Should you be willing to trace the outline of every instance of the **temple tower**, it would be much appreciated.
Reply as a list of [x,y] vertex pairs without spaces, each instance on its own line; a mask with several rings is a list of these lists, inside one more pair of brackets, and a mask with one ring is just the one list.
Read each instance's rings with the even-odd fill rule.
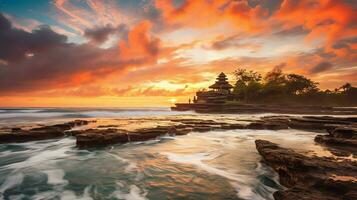
[[226,75],[225,75],[222,71],[216,79],[216,81],[213,85],[209,86],[209,88],[217,92],[230,93],[233,86],[227,81],[228,79]]

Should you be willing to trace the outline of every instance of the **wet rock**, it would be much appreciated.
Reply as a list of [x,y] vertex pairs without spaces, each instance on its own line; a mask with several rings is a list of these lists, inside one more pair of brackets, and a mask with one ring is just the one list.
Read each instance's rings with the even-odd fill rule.
[[327,128],[324,124],[314,123],[304,122],[296,120],[293,120],[288,123],[288,125],[289,127],[294,129],[311,130],[326,130]]
[[319,123],[323,122],[323,123],[340,124],[344,124],[357,123],[357,117],[342,117],[324,116],[303,116],[303,118],[308,120],[309,121],[314,121]]
[[340,138],[353,139],[357,139],[357,128],[355,127],[338,127],[334,129],[329,131],[331,137]]
[[335,200],[338,198],[335,196],[330,196],[329,194],[325,194],[322,192],[316,190],[303,188],[299,187],[294,187],[283,191],[278,191],[273,194],[274,199],[277,200]]
[[62,132],[69,130],[73,127],[75,126],[72,126],[68,123],[64,123],[66,124],[58,124],[50,126],[37,127],[37,128],[30,129],[30,131],[42,131],[46,132],[47,131],[56,130]]
[[288,126],[288,125],[281,122],[267,122],[265,123],[264,124],[265,128],[269,130],[281,130],[290,128]]
[[16,127],[10,129],[12,130],[10,131],[15,132],[22,131],[22,128]]
[[71,131],[76,135],[77,141],[77,146],[80,148],[85,148],[103,146],[115,144],[120,144],[130,142],[145,141],[155,139],[162,136],[167,135],[184,135],[193,130],[189,128],[182,128],[178,129],[172,126],[159,126],[152,128],[145,128],[136,130],[131,132],[123,130],[110,128],[111,129],[93,129],[78,131]]
[[56,129],[41,129],[39,130],[23,130],[16,132],[8,133],[4,133],[0,134],[0,143],[11,143],[24,142],[40,140],[51,139],[62,137],[65,136],[63,132]]
[[[275,144],[264,140],[256,140],[256,148],[266,163],[274,169],[279,175],[280,183],[289,188],[286,190],[274,193],[274,197],[276,200],[315,199],[331,200],[349,198],[351,192],[357,191],[357,182],[354,180],[357,175],[357,162],[348,160],[338,161],[336,159],[324,157],[308,157],[297,153],[290,149],[282,148]],[[337,177],[349,177],[352,179],[340,178]]]
[[102,125],[98,126],[98,128],[114,128],[119,126],[117,125]]
[[214,125],[218,126],[223,125],[228,123],[222,122],[217,122],[213,120],[209,120],[193,119],[175,119],[170,121],[175,122],[179,122],[186,125],[194,127],[192,126],[216,126]]
[[347,118],[338,117],[322,116],[306,116],[302,117],[291,117],[289,123],[288,122],[289,127],[296,129],[311,130],[327,130],[334,129],[338,127],[354,124],[354,118],[347,117]]
[[209,120],[195,119],[173,119],[170,121],[175,122],[179,122],[185,124],[192,124],[196,125],[200,124],[204,125],[202,124],[209,125],[217,123],[213,120]]
[[129,142],[128,134],[126,131],[118,129],[88,129],[79,134],[76,135],[76,143],[78,148],[82,148],[97,147],[104,146],[112,144],[123,143]]
[[195,126],[194,128],[193,126],[193,131],[198,132],[206,132],[211,131],[214,129],[210,126]]
[[154,128],[149,128],[136,130],[135,132],[132,132],[128,134],[129,138],[129,141],[133,142],[134,141],[145,141],[158,138],[160,136],[162,136],[168,134],[175,132],[174,131],[172,127],[158,127]]
[[176,127],[175,128],[179,129],[182,128],[192,128],[195,126],[193,125],[182,124],[178,124],[174,126]]
[[333,137],[329,135],[318,135],[315,137],[315,141],[319,143],[330,145],[338,145],[345,146],[356,147],[356,151],[357,149],[357,140],[355,139],[351,139],[339,138]]
[[289,116],[265,116],[261,117],[261,120],[265,122],[275,122],[279,123],[286,124],[289,122],[291,117]]
[[314,140],[318,143],[326,146],[329,151],[335,155],[340,156],[350,156],[348,155],[356,156],[357,154],[357,128],[355,127],[342,126],[334,129],[330,129],[328,135],[317,135]]
[[0,136],[0,143],[24,142],[40,140],[53,139],[63,137],[65,136],[65,131],[67,131],[71,129],[76,126],[80,126],[88,124],[89,122],[85,120],[76,120],[74,121],[62,124],[58,124],[52,125],[33,128],[28,130],[24,130],[19,128],[12,128],[10,133],[1,133]]
[[169,131],[169,135],[175,136],[176,135],[186,135],[194,130],[192,129],[194,128],[186,127],[179,127],[175,126],[174,128]]
[[223,124],[225,125],[221,125],[220,128],[226,130],[230,130],[241,129],[245,129],[246,127],[246,125],[244,124]]
[[80,126],[88,125],[90,123],[94,123],[97,121],[95,120],[90,120],[92,121],[84,120],[75,120],[71,122],[68,122],[68,123],[71,127]]
[[249,124],[245,127],[248,129],[251,129],[262,130],[266,129],[264,122],[253,122]]
[[64,132],[66,136],[75,136],[81,134],[85,132],[85,130],[69,130]]

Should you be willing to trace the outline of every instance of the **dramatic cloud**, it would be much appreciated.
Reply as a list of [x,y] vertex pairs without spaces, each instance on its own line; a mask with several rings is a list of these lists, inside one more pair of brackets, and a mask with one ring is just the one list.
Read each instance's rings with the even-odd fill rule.
[[10,62],[15,61],[20,61],[24,59],[27,55],[40,53],[64,44],[67,40],[66,36],[58,34],[53,31],[47,26],[41,26],[30,33],[19,29],[13,28],[9,20],[7,20],[0,12],[0,59]]
[[299,25],[300,26],[297,26],[290,28],[285,29],[280,31],[276,33],[275,34],[279,36],[292,36],[301,35],[305,35],[309,33],[309,31],[305,30],[303,26]]
[[100,44],[106,41],[110,35],[114,34],[116,31],[116,29],[109,25],[102,27],[97,27],[93,29],[87,29],[84,34],[85,37],[89,38],[95,42]]
[[121,41],[119,45],[119,46],[121,50],[121,55],[120,55],[123,60],[128,60],[126,59],[134,57],[141,58],[145,57],[150,58],[156,58],[159,52],[160,42],[160,40],[154,37],[151,37],[148,33],[151,26],[150,22],[146,21],[144,21],[137,25],[128,35],[128,41]]
[[212,43],[211,47],[216,50],[223,50],[229,48],[240,48],[249,49],[253,51],[257,51],[261,46],[258,44],[253,43],[255,42],[243,42],[241,41],[243,37],[239,35],[236,35],[221,39],[219,39],[217,40]]
[[77,96],[152,96],[188,96],[198,89],[204,88],[211,84],[217,73],[223,71],[228,74],[240,66],[264,74],[274,68],[282,68],[284,72],[301,74],[319,82],[322,87],[337,87],[346,82],[356,83],[357,57],[357,2],[353,0],[230,0],[142,0],[124,1],[108,0],[104,1],[84,0],[56,0],[43,6],[30,5],[31,13],[16,12],[22,14],[17,16],[11,9],[0,7],[0,44],[0,96],[10,95]]
[[155,57],[159,50],[159,43],[157,39],[148,36],[149,26],[140,24],[129,34],[129,40],[126,44],[133,49],[140,50],[138,55],[133,54],[133,50],[125,46],[126,42],[121,43],[122,48],[115,46],[108,49],[104,49],[88,44],[75,44],[66,42],[66,37],[56,33],[47,27],[43,27],[30,33],[22,30],[14,29],[9,21],[1,15],[1,23],[0,40],[2,44],[0,58],[6,62],[0,65],[0,88],[1,94],[41,90],[49,90],[64,87],[74,86],[96,81],[114,73],[122,72],[132,66],[138,67],[155,62]]
[[316,73],[320,73],[328,70],[332,68],[334,66],[331,63],[327,62],[321,62],[317,64],[317,65],[310,69],[310,73],[314,74]]

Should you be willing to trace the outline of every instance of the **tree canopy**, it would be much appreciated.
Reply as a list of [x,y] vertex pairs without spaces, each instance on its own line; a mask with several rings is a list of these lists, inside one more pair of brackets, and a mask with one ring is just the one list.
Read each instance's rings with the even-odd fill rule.
[[357,88],[354,88],[349,82],[336,89],[334,91],[328,90],[323,91],[318,88],[318,83],[302,75],[296,74],[286,74],[279,68],[275,68],[269,72],[264,77],[259,73],[252,70],[249,71],[243,68],[239,68],[233,72],[236,81],[234,87],[233,94],[236,100],[251,103],[257,102],[268,103],[299,103],[339,105],[343,104],[346,105],[353,105],[357,104]]

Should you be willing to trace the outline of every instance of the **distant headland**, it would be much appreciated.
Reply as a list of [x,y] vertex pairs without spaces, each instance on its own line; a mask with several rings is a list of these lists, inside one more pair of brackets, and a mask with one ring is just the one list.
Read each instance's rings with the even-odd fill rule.
[[264,77],[257,72],[239,68],[233,72],[235,80],[235,85],[230,83],[225,73],[221,72],[214,83],[206,89],[203,89],[196,92],[195,96],[186,103],[176,103],[172,110],[184,111],[187,110],[194,110],[200,112],[211,112],[234,113],[247,112],[254,113],[267,112],[280,113],[315,114],[357,114],[357,98],[357,88],[347,83],[333,90],[322,90],[318,87],[318,83],[311,80],[302,75],[296,74],[284,74],[281,69],[277,68],[267,73]]

